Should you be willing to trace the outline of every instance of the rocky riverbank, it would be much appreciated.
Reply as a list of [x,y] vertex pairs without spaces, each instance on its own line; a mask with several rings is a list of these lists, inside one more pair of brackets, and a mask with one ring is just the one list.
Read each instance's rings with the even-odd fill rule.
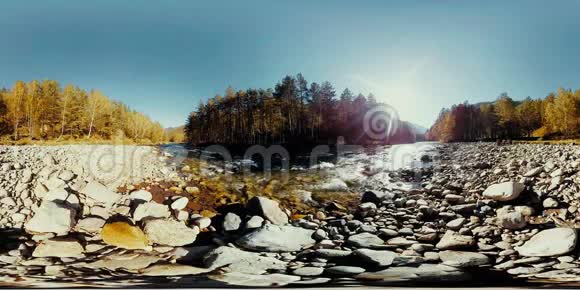
[[[371,155],[355,156],[325,167],[328,180],[315,182],[305,187],[359,196],[354,206],[346,206],[335,200],[311,200],[307,190],[293,191],[279,198],[275,192],[227,203],[219,210],[206,214],[192,209],[192,203],[203,195],[211,195],[208,179],[198,180],[198,170],[168,166],[167,157],[152,147],[116,146],[0,147],[0,228],[0,286],[149,286],[162,284],[166,287],[291,286],[342,284],[389,285],[399,283],[454,283],[458,285],[488,284],[491,276],[498,285],[513,285],[514,281],[579,282],[580,277],[576,224],[580,217],[580,146],[536,145],[450,144],[437,146],[418,157],[433,166],[419,168],[387,167],[381,158]],[[176,195],[161,194],[143,184],[159,184],[167,179],[178,183],[172,190]],[[287,200],[289,195],[300,195],[299,200],[309,203],[309,214],[298,214]],[[396,160],[396,151],[389,151],[387,160]],[[312,182],[300,175],[300,183]],[[218,170],[209,175],[217,179]]]

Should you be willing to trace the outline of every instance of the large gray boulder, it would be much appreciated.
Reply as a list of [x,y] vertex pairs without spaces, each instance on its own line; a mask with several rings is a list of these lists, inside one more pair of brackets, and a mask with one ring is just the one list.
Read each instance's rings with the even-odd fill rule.
[[265,272],[268,270],[283,270],[287,267],[286,263],[272,257],[261,256],[259,253],[251,252],[247,252],[234,247],[221,246],[210,251],[204,255],[203,262],[206,267],[213,270],[214,269],[220,268],[225,271],[253,274],[260,274]]
[[577,239],[577,233],[575,229],[571,228],[554,228],[539,232],[535,235],[522,246],[515,248],[521,256],[536,257],[545,257],[563,255],[569,253],[576,247]]
[[246,235],[237,240],[237,244],[243,248],[251,250],[274,252],[287,252],[298,251],[310,247],[315,244],[315,240],[311,237],[314,231],[288,225],[284,226],[269,224]]
[[509,201],[518,198],[521,193],[525,188],[524,184],[517,182],[506,182],[502,183],[496,184],[489,186],[483,193],[483,197],[498,201]]

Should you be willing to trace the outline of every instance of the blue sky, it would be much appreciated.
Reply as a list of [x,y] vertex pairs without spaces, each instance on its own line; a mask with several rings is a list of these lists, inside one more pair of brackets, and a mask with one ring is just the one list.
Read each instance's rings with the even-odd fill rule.
[[312,1],[97,1],[0,1],[0,86],[11,86],[15,80],[56,79],[62,84],[73,83],[87,89],[97,88],[107,95],[151,116],[166,126],[180,125],[200,100],[221,93],[230,85],[235,88],[270,87],[285,75],[302,72],[309,81],[330,80],[340,92],[345,87],[365,94],[372,92],[381,100],[396,107],[401,117],[424,126],[430,126],[442,107],[467,100],[473,103],[493,99],[506,90],[513,98],[542,97],[560,87],[580,89],[580,1]]

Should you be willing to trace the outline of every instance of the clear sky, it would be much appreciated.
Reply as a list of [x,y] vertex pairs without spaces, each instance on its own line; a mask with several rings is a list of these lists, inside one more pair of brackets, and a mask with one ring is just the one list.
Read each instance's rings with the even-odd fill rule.
[[580,89],[580,1],[443,1],[296,1],[118,1],[0,1],[0,86],[11,86],[15,80],[56,79],[62,84],[73,83],[87,89],[96,88],[112,98],[121,101],[161,122],[165,126],[183,125],[187,115],[201,100],[222,92],[230,85],[237,89],[253,87],[270,87],[285,75],[302,72],[308,81],[330,81],[340,91],[346,87],[365,94],[372,92],[381,100],[397,107],[402,118],[429,127],[442,107],[467,100],[473,103],[493,99],[504,91],[517,100],[527,96],[543,97],[560,86]]

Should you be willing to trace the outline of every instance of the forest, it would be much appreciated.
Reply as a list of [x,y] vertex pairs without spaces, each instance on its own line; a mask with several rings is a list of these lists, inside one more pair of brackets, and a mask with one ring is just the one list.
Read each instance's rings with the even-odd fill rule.
[[[332,84],[327,81],[320,83],[315,82],[309,83],[300,73],[295,76],[286,76],[272,88],[260,89],[235,90],[231,87],[227,88],[224,95],[217,95],[200,104],[189,116],[185,126],[185,133],[187,142],[194,145],[205,144],[231,144],[235,145],[268,144],[334,144],[340,139],[349,144],[390,143],[407,143],[414,142],[416,137],[415,130],[406,122],[396,120],[398,125],[393,132],[378,140],[364,132],[364,117],[368,111],[383,104],[378,103],[374,95],[355,94],[347,88],[338,96]],[[382,116],[388,118],[394,116]]]
[[58,82],[53,80],[33,80],[29,82],[17,81],[10,90],[5,88],[0,90],[0,139],[5,142],[19,142],[24,143],[37,140],[83,140],[87,141],[104,140],[131,140],[138,143],[157,143],[165,141],[165,133],[161,125],[143,114],[132,110],[120,102],[114,101],[97,90],[87,91],[71,84],[65,86],[61,88]]
[[543,99],[533,99],[529,97],[521,101],[515,101],[505,93],[501,94],[494,102],[474,104],[462,103],[441,111],[436,121],[426,134],[428,139],[446,142],[459,141],[469,141],[507,139],[569,139],[580,138],[580,90],[573,91],[569,89],[559,88],[556,93],[551,93]]

